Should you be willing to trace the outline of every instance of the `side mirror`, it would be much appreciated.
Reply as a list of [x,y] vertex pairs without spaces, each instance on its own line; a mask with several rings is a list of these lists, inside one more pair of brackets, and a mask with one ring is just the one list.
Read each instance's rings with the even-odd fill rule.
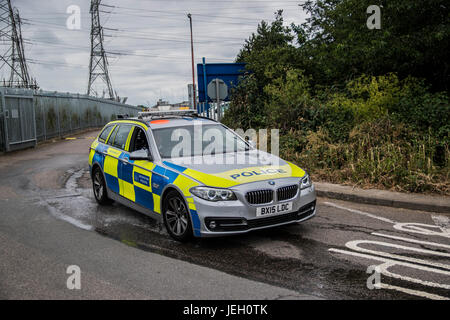
[[131,153],[129,159],[132,160],[141,160],[152,161],[153,159],[148,150],[144,149],[140,150],[138,150]]
[[249,144],[251,148],[256,148],[256,143],[247,136],[245,137],[245,141]]
[[256,143],[252,140],[248,140],[246,141],[250,146],[250,147],[254,149],[255,147],[256,149]]

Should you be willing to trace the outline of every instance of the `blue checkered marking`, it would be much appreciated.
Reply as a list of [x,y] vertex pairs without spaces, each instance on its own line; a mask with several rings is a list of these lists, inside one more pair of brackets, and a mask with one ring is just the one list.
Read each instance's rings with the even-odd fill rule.
[[192,219],[193,227],[194,231],[194,235],[197,236],[201,236],[200,230],[201,228],[201,224],[197,211],[195,210],[190,209],[190,211]]
[[93,158],[93,163],[98,163],[101,167],[103,171],[104,165],[104,155],[100,153],[104,153],[107,151],[108,147],[107,147],[101,143],[100,142],[95,150],[96,151]]
[[151,182],[152,184],[152,192],[157,195],[160,196],[162,195],[162,192],[164,188],[167,183],[167,180],[163,177],[156,174],[152,174]]
[[153,172],[158,174],[152,174],[152,181],[151,179],[152,187],[152,192],[157,195],[160,196],[162,195],[162,192],[167,183],[167,179],[164,178],[165,172],[166,174],[166,169],[162,167],[157,165],[153,170]]
[[105,177],[107,186],[114,192],[119,194],[120,191],[119,186],[119,182],[118,178],[115,177],[109,174],[105,173]]
[[93,160],[93,163],[98,163],[101,167],[103,170],[104,162],[104,156],[97,152],[95,152],[92,162]]
[[173,171],[167,169],[165,173],[165,176],[168,177],[168,183],[173,183],[178,176],[179,174]]
[[[125,163],[121,161],[119,161],[118,174],[120,179],[127,182],[131,184],[133,184],[133,161],[130,161],[130,163]],[[129,159],[129,154],[128,154],[124,152],[120,155],[119,159]]]
[[174,164],[170,162],[164,161],[163,164],[176,170],[180,172],[184,172],[186,169],[186,167],[181,166]]
[[154,210],[154,206],[152,193],[149,192],[136,186],[134,186],[135,196],[135,202],[140,205],[151,210]]

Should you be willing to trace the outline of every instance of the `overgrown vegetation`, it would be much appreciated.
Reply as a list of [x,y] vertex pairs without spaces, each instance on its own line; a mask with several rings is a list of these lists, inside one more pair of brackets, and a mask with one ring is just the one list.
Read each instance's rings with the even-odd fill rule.
[[447,57],[450,47],[450,19],[447,1],[437,0],[421,2],[411,0],[392,0],[379,2],[383,5],[381,30],[369,30],[366,26],[366,9],[374,1],[358,0],[320,0],[299,5],[311,16],[305,24],[288,26],[283,25],[282,11],[277,12],[272,23],[261,22],[256,32],[247,41],[237,57],[237,62],[245,62],[249,72],[234,91],[230,108],[225,115],[224,122],[234,128],[280,128],[280,155],[297,163],[308,170],[316,179],[365,186],[372,186],[414,192],[430,192],[450,194],[449,179],[449,149],[450,111],[448,90],[449,86],[449,62]]

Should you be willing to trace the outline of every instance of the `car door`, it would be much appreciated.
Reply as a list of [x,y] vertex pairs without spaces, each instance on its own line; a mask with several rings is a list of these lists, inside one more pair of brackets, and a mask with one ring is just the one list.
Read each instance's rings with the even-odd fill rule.
[[123,193],[124,188],[123,184],[121,167],[122,161],[126,155],[126,151],[127,141],[129,141],[129,137],[133,126],[130,124],[118,124],[114,130],[111,134],[107,142],[108,148],[105,153],[104,165],[103,169],[107,186],[112,192],[119,194]]
[[134,187],[133,174],[133,161],[130,161],[130,153],[133,152],[133,147],[130,147],[131,143],[136,133],[136,127],[132,126],[130,131],[125,145],[124,150],[119,158],[119,172],[120,194],[121,196],[133,202],[137,201],[136,200]]
[[[125,184],[128,192],[128,199],[152,211],[159,213],[159,196],[155,195],[152,188],[152,171],[155,166],[152,161],[142,160],[136,161],[129,161],[123,164],[122,170],[123,170],[124,181],[131,182],[131,186],[129,183]],[[136,125],[133,129],[133,133],[130,140],[127,157],[133,152],[143,150],[150,154],[150,150],[145,128]]]

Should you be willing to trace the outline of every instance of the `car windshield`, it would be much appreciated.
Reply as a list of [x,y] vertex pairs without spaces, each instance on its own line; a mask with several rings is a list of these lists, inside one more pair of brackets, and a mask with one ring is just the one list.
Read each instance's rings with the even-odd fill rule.
[[246,151],[250,149],[248,144],[244,141],[236,134],[222,125],[218,124],[203,125],[199,124],[167,128],[154,129],[153,133],[161,158],[172,158],[220,154],[233,152]]

